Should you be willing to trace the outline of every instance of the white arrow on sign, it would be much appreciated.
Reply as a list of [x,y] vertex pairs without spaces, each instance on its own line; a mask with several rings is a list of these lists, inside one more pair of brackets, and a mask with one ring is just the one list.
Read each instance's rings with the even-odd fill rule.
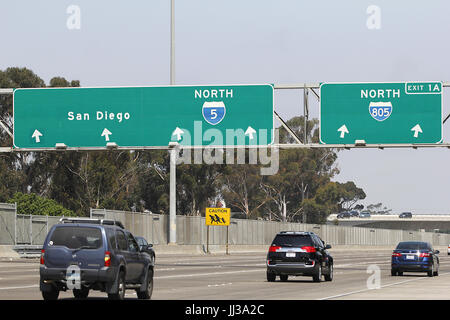
[[185,132],[178,127],[175,127],[177,128],[173,131],[172,136],[175,135],[176,135],[177,139],[178,142],[181,138],[181,135]]
[[341,126],[337,131],[341,132],[340,133],[340,138],[344,138],[344,137],[346,133],[348,134],[349,132],[345,124]]
[[105,137],[105,141],[109,141],[110,140],[109,135],[113,135],[112,134],[107,128],[105,128],[102,133],[102,134],[100,135]]
[[247,134],[252,141],[253,137],[254,139],[253,134],[256,134],[256,130],[255,130],[251,127],[249,126],[246,131],[245,134],[246,136]]
[[411,127],[411,131],[414,131],[414,137],[417,138],[420,131],[421,134],[422,132],[423,134],[423,132],[419,124],[415,125],[412,129]]
[[39,143],[40,141],[40,136],[43,136],[43,134],[41,133],[36,129],[33,134],[32,137],[33,138],[37,139],[36,140],[36,143]]

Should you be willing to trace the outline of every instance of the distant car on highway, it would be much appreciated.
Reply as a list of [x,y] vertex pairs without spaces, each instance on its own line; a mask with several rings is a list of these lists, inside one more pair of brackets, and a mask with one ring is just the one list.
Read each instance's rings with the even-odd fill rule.
[[338,219],[345,218],[350,218],[351,216],[350,212],[342,212],[338,214],[337,213],[337,217]]
[[399,217],[400,218],[412,218],[412,213],[410,212],[404,212],[400,214]]
[[431,244],[427,242],[411,241],[404,242],[400,242],[394,250],[392,254],[391,265],[391,275],[394,276],[399,275],[399,276],[403,275],[403,272],[427,272],[429,277],[438,276],[439,268],[439,256],[438,258],[439,251],[432,248]]
[[289,275],[312,276],[314,282],[320,282],[323,276],[326,281],[332,281],[333,277],[333,257],[326,251],[332,247],[325,244],[314,232],[305,232],[283,231],[276,235],[270,247],[267,256],[267,281],[272,282],[279,276],[281,281],[287,281]]
[[370,212],[368,211],[362,211],[359,215],[360,218],[370,218],[371,216]]
[[450,254],[450,243],[448,246],[448,250],[447,251],[449,256]]
[[53,226],[47,235],[41,252],[40,265],[40,289],[44,300],[57,300],[60,291],[73,290],[74,297],[78,299],[87,298],[90,290],[98,290],[107,293],[110,299],[124,299],[126,289],[135,289],[138,299],[150,299],[153,289],[153,261],[147,253],[140,249],[133,235],[123,227],[120,222],[112,220],[86,219],[75,218],[62,218],[59,223]]
[[359,217],[359,212],[357,211],[350,211],[350,216],[353,217]]
[[154,265],[155,261],[155,252],[153,248],[153,244],[149,244],[145,238],[140,236],[136,236],[135,238],[138,244],[141,251],[141,252],[145,252],[149,254],[152,259]]

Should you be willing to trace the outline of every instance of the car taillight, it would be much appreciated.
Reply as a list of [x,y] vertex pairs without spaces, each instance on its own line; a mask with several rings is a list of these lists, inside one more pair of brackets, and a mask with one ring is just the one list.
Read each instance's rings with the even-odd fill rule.
[[279,246],[270,246],[269,248],[269,252],[275,252],[280,249],[282,248]]
[[393,252],[392,255],[392,257],[401,257],[402,255],[402,254],[397,252]]
[[40,260],[40,264],[43,265],[44,265],[45,260],[44,262],[44,256],[45,250],[42,249],[41,251]]
[[316,252],[316,248],[312,246],[305,246],[300,249],[302,249],[309,253],[313,253]]
[[430,253],[421,253],[420,252],[419,257],[423,258],[424,257],[430,257],[431,256]]
[[105,252],[104,262],[104,266],[106,267],[110,267],[111,263],[111,253],[108,251]]

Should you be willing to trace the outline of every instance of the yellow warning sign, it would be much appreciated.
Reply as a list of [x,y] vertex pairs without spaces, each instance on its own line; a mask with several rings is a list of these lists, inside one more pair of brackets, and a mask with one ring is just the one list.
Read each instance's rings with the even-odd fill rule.
[[215,226],[228,226],[230,223],[230,208],[206,208],[205,221],[206,219],[206,225]]

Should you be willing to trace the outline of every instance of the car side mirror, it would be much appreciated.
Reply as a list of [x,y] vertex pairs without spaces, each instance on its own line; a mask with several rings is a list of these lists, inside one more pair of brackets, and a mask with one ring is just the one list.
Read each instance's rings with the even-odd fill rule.
[[439,254],[441,252],[439,250],[435,250],[434,253],[435,254]]
[[149,243],[148,246],[150,248],[154,247],[152,246],[154,245]]
[[327,244],[325,247],[325,249],[330,249],[333,247],[331,245]]

